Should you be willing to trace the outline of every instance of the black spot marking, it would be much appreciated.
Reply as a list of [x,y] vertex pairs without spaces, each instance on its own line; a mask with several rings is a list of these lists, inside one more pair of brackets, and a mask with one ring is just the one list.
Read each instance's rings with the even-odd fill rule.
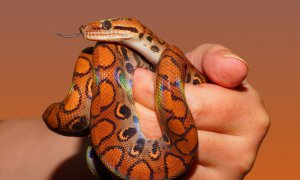
[[187,72],[186,83],[190,83],[191,81],[191,75],[192,74],[188,73]]
[[169,139],[164,133],[163,138],[163,139],[165,142],[169,141]]
[[117,135],[119,141],[124,142],[122,141],[126,141],[134,136],[137,132],[138,131],[134,128],[130,127],[130,128],[123,130],[122,130],[118,133],[118,137]]
[[169,77],[165,74],[164,74],[160,76],[162,77],[161,78],[167,81],[168,81]]
[[144,148],[145,143],[145,139],[141,138],[139,138],[136,143],[136,144],[130,152],[129,155],[134,156],[132,157],[136,157],[141,154]]
[[159,52],[159,48],[155,45],[153,45],[149,48],[154,52]]
[[145,139],[141,138],[139,138],[136,143],[137,143],[135,147],[133,148],[136,150],[141,152],[143,150],[145,143]]
[[129,117],[131,115],[131,111],[130,110],[126,105],[122,105],[120,108],[120,111],[118,111],[126,117]]
[[116,26],[115,25],[114,29],[123,30],[129,31],[134,33],[138,33],[138,30],[136,28],[132,27]]
[[128,73],[133,74],[134,72],[134,68],[132,64],[131,63],[127,63],[126,65],[126,69]]
[[150,154],[149,152],[150,158],[150,159],[154,161],[159,159],[161,155],[160,148],[158,142],[159,141],[155,141],[152,145],[152,148]]
[[94,50],[94,47],[88,47],[84,49],[83,48],[82,52],[88,54],[92,55]]
[[85,129],[88,125],[88,121],[86,117],[84,116],[83,116],[79,118],[77,122],[72,125],[72,127],[74,130],[78,130]]
[[118,103],[115,108],[115,115],[118,119],[122,119],[123,120],[129,118],[131,116],[131,112],[130,108],[129,108],[124,104],[122,104]]
[[129,59],[126,48],[123,46],[121,46],[121,50],[122,54],[126,61],[129,61]]
[[156,154],[155,153],[157,152],[158,148],[158,141],[155,141],[152,146],[152,153]]
[[106,20],[107,21],[102,22],[102,28],[106,30],[107,30],[111,29],[112,25],[110,21]]
[[56,116],[58,125],[59,128],[55,128],[51,127],[46,123],[48,127],[48,128],[57,133],[66,136],[73,136],[80,137],[87,136],[89,133],[89,122],[85,116],[77,116],[72,119],[68,119],[69,123],[64,126],[66,127],[62,127],[61,121],[62,122],[66,120],[66,116],[60,117],[58,112]]
[[147,36],[147,40],[150,42],[152,42],[153,39],[152,36]]
[[179,60],[183,60],[182,59],[179,55],[180,58],[176,58],[176,60],[173,56],[169,56],[171,57],[171,62],[180,69],[181,69],[181,65],[179,64]]
[[117,67],[115,71],[114,76],[119,88],[121,88],[122,85],[120,83],[120,77],[123,73],[121,69],[119,68],[121,67]]
[[174,95],[175,94],[171,91],[172,94],[171,95],[172,100],[175,101],[180,101],[181,100],[178,96]]
[[191,84],[196,85],[201,83],[199,79],[198,78],[194,78],[193,81],[193,83]]
[[200,76],[197,72],[194,76],[193,81],[194,86],[195,85],[203,83],[203,79],[201,78],[201,74]]
[[164,134],[163,137],[164,142],[165,141],[167,146],[171,146],[171,142],[168,136]]
[[139,36],[140,40],[144,35],[143,33],[140,33]]

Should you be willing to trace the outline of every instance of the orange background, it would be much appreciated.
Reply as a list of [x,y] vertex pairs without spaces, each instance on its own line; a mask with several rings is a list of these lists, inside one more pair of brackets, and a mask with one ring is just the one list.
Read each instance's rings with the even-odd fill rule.
[[67,39],[59,38],[53,34],[57,32],[70,33],[77,33],[79,25],[92,21],[109,17],[127,16],[134,17],[139,19],[165,40],[180,47],[184,50],[188,51],[203,43],[209,42],[223,44],[247,60],[250,70],[248,79],[261,94],[264,100],[272,121],[272,126],[260,150],[255,166],[246,179],[300,179],[300,140],[299,136],[300,117],[299,113],[300,91],[299,75],[300,61],[300,3],[295,0],[263,0],[242,1],[236,0],[218,1],[214,0],[206,1],[158,1],[154,0],[150,1],[100,1],[61,1],[55,0],[49,1],[30,0],[17,2],[9,1],[1,3],[0,12],[1,31],[0,36],[0,52],[1,56],[0,65],[0,119],[23,118],[40,118],[42,113],[49,103],[63,99],[70,86],[71,77],[75,60],[80,50],[89,45],[94,44],[81,38]]

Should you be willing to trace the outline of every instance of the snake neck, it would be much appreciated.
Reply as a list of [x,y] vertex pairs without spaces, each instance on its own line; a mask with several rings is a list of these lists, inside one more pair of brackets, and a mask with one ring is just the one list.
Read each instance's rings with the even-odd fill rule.
[[160,59],[162,53],[168,46],[168,44],[162,40],[160,39],[147,28],[145,27],[143,32],[141,32],[138,34],[137,34],[135,38],[129,39],[123,42],[124,44],[134,49],[144,56],[147,59],[154,65],[156,65]]

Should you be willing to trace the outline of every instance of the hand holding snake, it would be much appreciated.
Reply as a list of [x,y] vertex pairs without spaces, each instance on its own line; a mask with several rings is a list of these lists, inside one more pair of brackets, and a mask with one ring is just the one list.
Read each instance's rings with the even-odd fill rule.
[[[156,102],[156,108],[162,118],[162,139],[155,140],[147,139],[144,137],[136,122],[138,117],[131,115],[133,107],[128,109],[128,104],[132,104],[132,93],[128,92],[132,83],[123,81],[132,79],[130,75],[130,67],[145,67],[151,70],[151,64],[142,62],[141,64],[131,64],[129,68],[125,65],[126,69],[118,69],[119,66],[114,67],[112,72],[108,71],[115,62],[114,60],[120,58],[138,59],[134,52],[121,45],[112,45],[108,43],[102,44],[98,44],[94,50],[93,56],[97,56],[95,52],[99,48],[99,57],[93,57],[92,61],[102,56],[109,62],[101,61],[95,62],[80,60],[84,56],[91,55],[91,50],[87,49],[83,51],[77,63],[74,76],[74,83],[69,95],[62,104],[55,104],[49,107],[44,115],[47,125],[52,129],[60,133],[67,135],[81,135],[87,132],[81,130],[87,125],[86,120],[89,115],[79,113],[86,113],[80,111],[74,115],[62,116],[62,113],[73,113],[80,109],[78,105],[86,107],[85,102],[77,101],[77,106],[74,99],[81,99],[84,91],[86,95],[92,99],[91,114],[91,131],[96,131],[91,136],[93,146],[101,160],[105,165],[117,175],[124,178],[140,179],[139,169],[146,169],[147,175],[146,179],[151,179],[174,178],[183,172],[191,164],[197,144],[192,141],[198,138],[194,131],[195,125],[188,119],[192,119],[191,115],[187,107],[181,83],[186,82],[191,82],[197,84],[205,81],[202,75],[191,66],[180,51],[176,48],[172,46],[162,47],[165,43],[157,38],[150,30],[146,35],[148,41],[158,40],[159,44],[141,44],[137,47],[131,46],[135,50],[140,51],[139,47],[150,48],[146,53],[140,53],[155,65],[155,59],[160,59],[159,65],[155,67],[158,75],[156,87],[160,87],[155,93],[155,98],[163,102]],[[123,88],[127,94],[127,99],[128,103],[119,104],[108,100],[117,97],[124,97],[124,94],[113,94],[112,97],[101,97],[101,92],[95,85],[100,86],[104,84],[103,89],[108,89],[115,90],[114,87]],[[130,118],[138,126],[128,127],[128,122],[119,129],[116,130],[114,123],[110,118],[102,117],[100,119],[99,110],[104,112],[110,109],[113,103],[115,106],[109,114],[113,114],[121,120]],[[127,26],[112,26],[111,21],[101,21],[101,24],[105,30],[110,30],[111,28],[133,32],[139,32],[138,28],[134,29]],[[103,69],[104,74],[114,74],[113,80],[116,80],[116,84],[111,85],[107,79],[102,77],[99,69]],[[104,145],[106,140],[115,135],[120,145]],[[109,163],[105,156],[112,157],[107,155],[110,152],[119,153],[118,161],[114,160]],[[90,73],[89,64],[93,64],[94,72],[93,83],[89,78],[85,79],[83,78]],[[97,131],[102,130],[107,125],[113,126],[108,131],[106,135],[99,135]],[[94,30],[99,31],[99,23],[87,26],[92,33]],[[163,173],[152,165],[159,162],[157,166],[165,166]],[[85,91],[80,87],[81,81],[85,81]],[[124,144],[120,142],[131,140],[132,145]],[[127,152],[129,161],[120,162],[120,159],[124,160]],[[101,128],[95,128],[102,123],[107,123]],[[138,33],[141,40],[145,34]],[[115,53],[111,59],[106,56],[110,56],[109,50],[111,54]],[[104,103],[93,96],[103,100],[107,99]],[[145,151],[148,152],[148,159],[146,159]],[[174,104],[182,110],[176,110]],[[97,107],[94,113],[92,107]],[[164,156],[161,161],[155,161]],[[126,36],[120,37],[128,40]],[[107,36],[107,34],[101,34],[101,36]],[[172,166],[175,162],[177,167]],[[164,71],[167,69],[171,70],[168,72]],[[139,137],[134,138],[137,133]],[[153,58],[158,55],[160,58]],[[170,66],[170,61],[174,64]],[[127,74],[123,72],[127,69]],[[167,151],[161,151],[162,148]],[[176,87],[180,87],[176,91]]]
[[[204,44],[192,51],[187,56],[197,69],[201,69],[210,78],[214,76],[211,80],[215,85],[190,86],[186,83],[185,90],[188,104],[195,120],[199,136],[198,155],[193,165],[185,174],[184,179],[194,180],[205,179],[242,179],[252,167],[260,145],[268,128],[269,122],[268,117],[261,100],[251,85],[241,82],[248,72],[243,62],[223,56],[224,51],[230,52],[227,48],[212,44]],[[0,168],[4,173],[0,176],[5,179],[54,179],[98,179],[93,176],[85,165],[86,161],[84,157],[86,150],[86,146],[90,143],[87,138],[71,138],[57,135],[47,130],[40,120],[3,120],[0,124],[0,144],[6,144],[0,150]],[[153,79],[153,73],[139,68],[135,71],[133,81],[133,89],[135,100],[141,104],[136,108],[141,118],[141,125],[147,136],[154,138],[160,137],[160,132],[150,130],[159,128],[153,106],[153,98],[146,101],[144,97],[153,94],[154,87],[144,82]],[[225,87],[233,87],[241,83],[240,88],[222,88]]]

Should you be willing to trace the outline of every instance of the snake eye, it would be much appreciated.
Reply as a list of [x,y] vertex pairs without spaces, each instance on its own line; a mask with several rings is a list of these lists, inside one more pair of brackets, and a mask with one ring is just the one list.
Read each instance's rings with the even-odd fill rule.
[[106,30],[107,30],[111,29],[112,25],[110,21],[106,20],[107,21],[102,22],[102,28]]

